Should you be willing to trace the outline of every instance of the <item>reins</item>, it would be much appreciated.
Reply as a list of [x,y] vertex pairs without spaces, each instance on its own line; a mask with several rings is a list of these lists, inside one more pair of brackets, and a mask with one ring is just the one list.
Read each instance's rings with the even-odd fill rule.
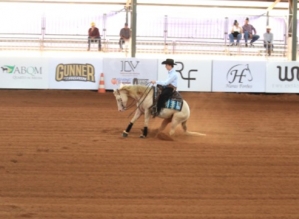
[[[144,92],[143,93],[143,94],[138,101],[140,101],[138,105],[137,105],[135,110],[130,113],[128,117],[129,117],[139,108],[146,98],[150,92],[153,86],[148,86],[152,83],[148,82],[146,86],[147,86]],[[136,99],[135,101],[137,101]]]

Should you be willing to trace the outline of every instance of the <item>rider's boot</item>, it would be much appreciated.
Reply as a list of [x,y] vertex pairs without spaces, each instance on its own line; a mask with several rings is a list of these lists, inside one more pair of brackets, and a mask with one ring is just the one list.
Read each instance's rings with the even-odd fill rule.
[[154,119],[157,115],[157,106],[153,106],[151,109],[151,113]]

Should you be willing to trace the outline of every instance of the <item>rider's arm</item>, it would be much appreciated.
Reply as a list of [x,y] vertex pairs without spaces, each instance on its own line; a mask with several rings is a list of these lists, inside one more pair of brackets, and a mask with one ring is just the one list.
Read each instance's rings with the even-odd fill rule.
[[164,86],[166,86],[170,84],[177,79],[177,74],[175,73],[173,74],[165,81],[156,81],[156,84]]

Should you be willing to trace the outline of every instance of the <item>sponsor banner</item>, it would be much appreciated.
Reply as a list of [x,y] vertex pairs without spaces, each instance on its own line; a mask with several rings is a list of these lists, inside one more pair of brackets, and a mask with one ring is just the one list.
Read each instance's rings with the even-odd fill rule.
[[[191,60],[177,59],[179,60],[174,60],[176,64],[174,67],[178,75],[178,91],[197,91],[210,92],[212,87],[211,79],[212,79],[212,60]],[[164,65],[160,64],[165,60],[159,60],[158,63],[159,64],[158,71],[158,81],[165,81],[168,77],[168,72]]]
[[47,59],[40,57],[32,57],[28,58],[20,57],[6,57],[0,59],[0,88],[26,89],[48,89],[48,63]]
[[99,85],[100,75],[103,71],[102,64],[102,59],[96,58],[51,58],[49,62],[49,89],[81,89],[94,90],[98,90]]
[[267,66],[266,83],[266,92],[271,93],[299,93],[299,62],[292,61],[294,62],[268,62]]
[[103,65],[105,77],[104,76],[105,84],[105,89],[115,89],[119,87],[121,83],[125,85],[128,84],[138,84],[147,85],[152,80],[157,80],[157,59],[148,59],[126,58],[103,58]]
[[212,90],[216,92],[265,92],[266,65],[266,61],[255,62],[257,61],[222,61],[213,61],[213,69]]

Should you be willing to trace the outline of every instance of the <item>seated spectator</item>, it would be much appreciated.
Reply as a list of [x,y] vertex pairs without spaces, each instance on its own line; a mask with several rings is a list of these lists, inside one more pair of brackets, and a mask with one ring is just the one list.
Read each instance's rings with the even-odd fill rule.
[[90,43],[93,42],[98,42],[98,51],[101,51],[101,39],[99,30],[96,26],[95,28],[95,24],[93,21],[91,24],[91,28],[89,28],[88,33],[88,47],[87,51],[91,50],[90,49]]
[[271,31],[271,27],[267,26],[266,29],[266,33],[264,33],[264,47],[265,47],[268,54],[270,56],[274,46],[273,45],[273,33],[269,32]]
[[243,28],[245,43],[246,48],[248,45],[247,43],[248,39],[251,39],[250,44],[250,46],[253,46],[253,43],[257,40],[258,40],[260,36],[255,34],[257,33],[255,28],[250,24],[249,23],[249,18],[246,18],[245,23],[243,27]]
[[239,42],[242,37],[242,33],[243,31],[241,27],[240,27],[238,22],[236,21],[238,20],[235,20],[233,26],[231,30],[231,33],[229,35],[230,42],[230,46],[233,46],[234,44],[234,39],[238,40],[237,41],[236,44],[238,47],[239,43]]
[[124,28],[123,27],[120,31],[120,37],[119,41],[120,51],[123,50],[123,44],[130,39],[130,28],[129,30],[128,25],[126,22]]

